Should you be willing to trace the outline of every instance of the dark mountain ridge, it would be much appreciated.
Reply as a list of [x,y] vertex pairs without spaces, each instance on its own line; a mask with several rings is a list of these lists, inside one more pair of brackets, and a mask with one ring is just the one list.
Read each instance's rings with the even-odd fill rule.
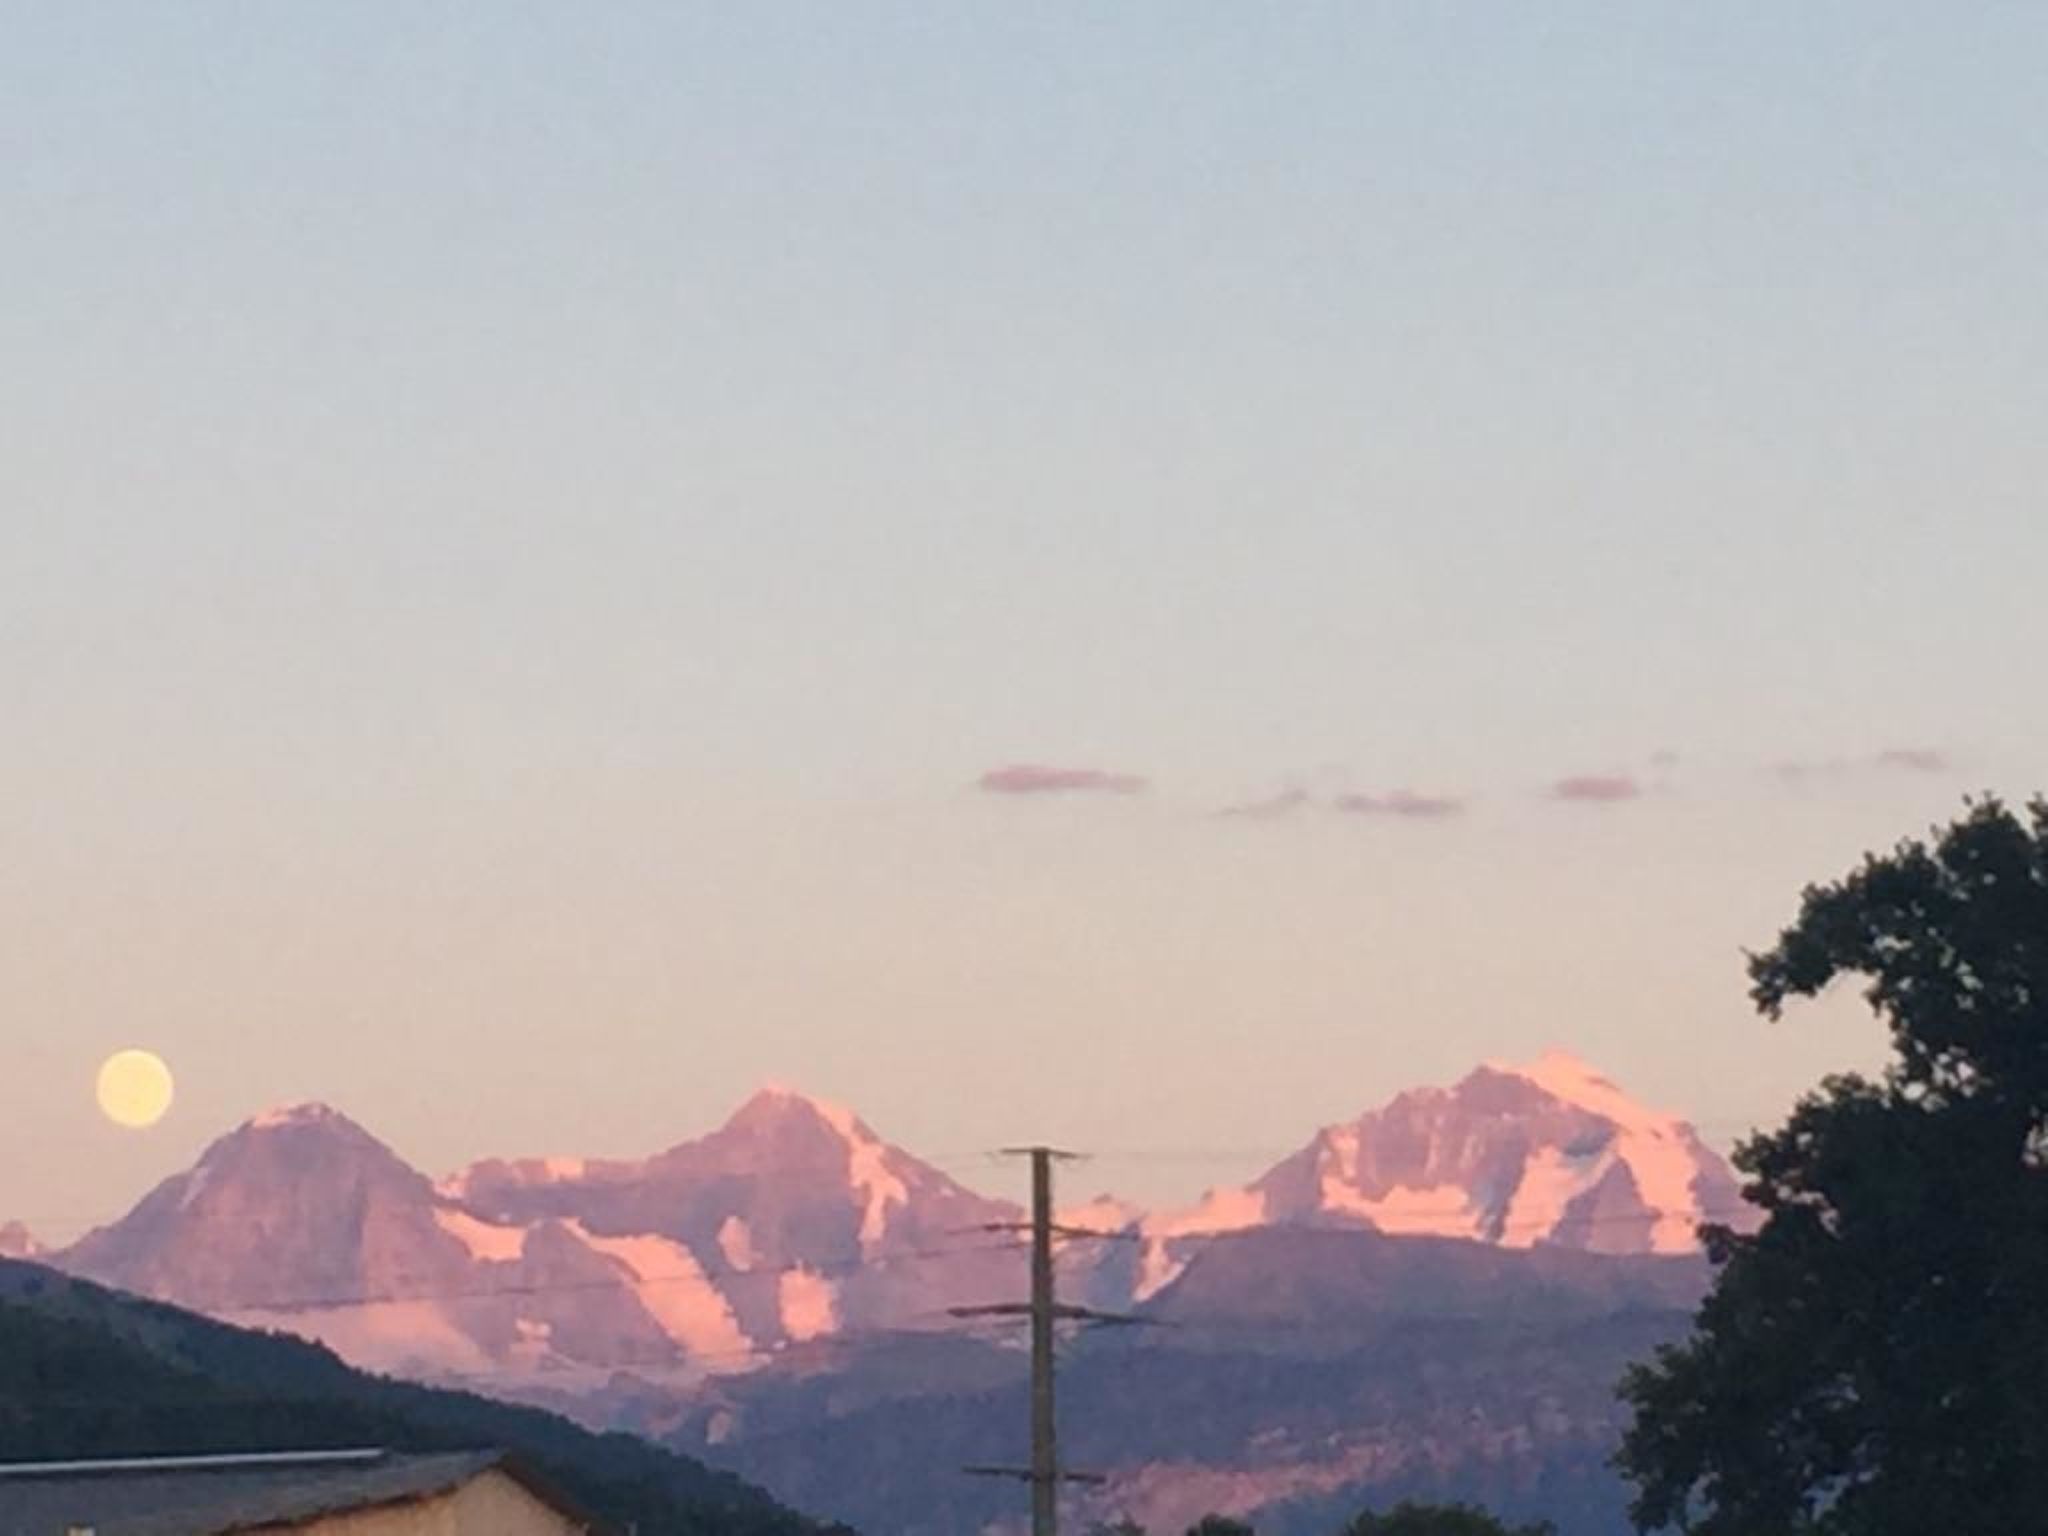
[[649,1536],[818,1536],[822,1529],[739,1479],[626,1434],[592,1432],[541,1410],[367,1375],[345,1365],[326,1349],[292,1338],[248,1331],[70,1278],[31,1263],[0,1259],[0,1460],[19,1461],[377,1446],[418,1451],[492,1447],[515,1451],[596,1514]]

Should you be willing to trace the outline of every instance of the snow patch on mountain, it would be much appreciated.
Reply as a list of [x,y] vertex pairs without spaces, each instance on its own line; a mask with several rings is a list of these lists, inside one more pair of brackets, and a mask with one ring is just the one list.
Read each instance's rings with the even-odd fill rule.
[[1106,1233],[1122,1232],[1142,1222],[1145,1216],[1143,1208],[1107,1193],[1102,1193],[1083,1204],[1057,1212],[1055,1219],[1059,1225],[1083,1231]]
[[[1617,1132],[1612,1156],[1626,1166],[1643,1203],[1657,1216],[1650,1241],[1655,1252],[1687,1252],[1697,1247],[1697,1226],[1701,1215],[1693,1189],[1699,1173],[1699,1147],[1695,1133],[1678,1117],[1646,1110],[1608,1079],[1568,1052],[1552,1049],[1527,1066],[1489,1063],[1489,1069],[1521,1078],[1557,1099],[1613,1123]],[[1539,1213],[1532,1201],[1528,1214],[1533,1220]],[[1565,1203],[1552,1207],[1562,1217]]]
[[456,1208],[441,1206],[434,1208],[433,1217],[439,1227],[460,1242],[472,1257],[480,1261],[503,1263],[516,1261],[522,1256],[528,1229],[520,1226],[507,1226],[486,1222]]
[[1267,1199],[1257,1188],[1222,1188],[1209,1191],[1197,1205],[1183,1213],[1152,1218],[1146,1224],[1147,1235],[1166,1238],[1200,1235],[1219,1235],[1261,1225],[1268,1220]]
[[778,1276],[778,1304],[783,1331],[794,1342],[805,1342],[834,1332],[838,1329],[837,1290],[830,1279],[804,1269],[791,1269]]
[[712,1283],[692,1252],[681,1243],[659,1236],[600,1237],[576,1222],[567,1222],[567,1229],[589,1248],[621,1264],[631,1277],[634,1296],[665,1332],[693,1356],[716,1357],[727,1368],[737,1368],[752,1351],[752,1343],[741,1330],[728,1301]]
[[717,1241],[721,1254],[732,1268],[742,1273],[752,1270],[757,1260],[750,1227],[747,1222],[737,1215],[728,1215],[717,1230]]
[[[1457,1182],[1397,1184],[1375,1197],[1360,1189],[1360,1129],[1355,1125],[1328,1128],[1317,1140],[1317,1194],[1320,1210],[1354,1217],[1379,1230],[1399,1235],[1480,1236],[1484,1211],[1475,1204],[1473,1192]],[[1438,1137],[1432,1132],[1424,1158],[1425,1165],[1436,1160]]]
[[520,1367],[530,1371],[543,1370],[553,1352],[552,1345],[553,1327],[549,1321],[522,1316],[514,1319],[514,1339],[510,1351],[512,1360]]
[[1150,1299],[1178,1279],[1185,1271],[1188,1262],[1186,1258],[1176,1256],[1165,1240],[1153,1239],[1145,1242],[1141,1252],[1137,1276],[1132,1292],[1134,1301],[1142,1302]]
[[259,1131],[338,1123],[347,1123],[345,1117],[328,1105],[317,1101],[302,1101],[272,1107],[257,1114],[244,1123],[244,1129]]
[[1333,1179],[1323,1186],[1323,1209],[1354,1216],[1378,1230],[1397,1235],[1480,1237],[1484,1235],[1485,1210],[1476,1205],[1471,1191],[1457,1184],[1448,1183],[1428,1186],[1395,1186],[1380,1198],[1370,1198]]
[[183,1176],[177,1206],[180,1211],[188,1209],[202,1197],[210,1180],[212,1169],[210,1162],[203,1158],[196,1166]]
[[849,1182],[862,1199],[862,1213],[859,1237],[863,1251],[872,1251],[886,1236],[890,1207],[908,1205],[909,1191],[904,1182],[889,1166],[889,1148],[853,1111],[839,1104],[798,1092],[782,1084],[769,1084],[762,1092],[772,1098],[788,1101],[809,1109],[843,1141],[847,1149]]
[[1562,1213],[1595,1188],[1613,1164],[1604,1147],[1593,1151],[1541,1148],[1525,1163],[1522,1176],[1498,1224],[1497,1239],[1507,1246],[1527,1246],[1555,1229]]
[[1142,1245],[1133,1299],[1144,1302],[1182,1275],[1187,1263],[1180,1240],[1219,1236],[1264,1225],[1268,1218],[1266,1195],[1256,1188],[1223,1188],[1209,1190],[1200,1202],[1183,1212],[1146,1217],[1140,1225]]

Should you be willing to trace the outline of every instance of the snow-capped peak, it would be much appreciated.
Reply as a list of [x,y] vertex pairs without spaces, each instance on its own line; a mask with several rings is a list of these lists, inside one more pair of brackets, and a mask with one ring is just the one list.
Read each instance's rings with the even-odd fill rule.
[[261,1112],[244,1122],[243,1129],[260,1131],[302,1126],[349,1124],[347,1117],[327,1104],[316,1101],[301,1101],[272,1107]]
[[800,1113],[823,1122],[848,1143],[880,1141],[877,1135],[850,1108],[831,1100],[804,1092],[779,1081],[769,1081],[761,1086],[733,1116],[734,1120]]
[[[1016,1221],[1016,1206],[978,1194],[882,1138],[850,1108],[774,1083],[756,1093],[720,1128],[641,1160],[486,1160],[435,1186],[350,1118],[322,1103],[285,1104],[249,1119],[119,1220],[56,1256],[62,1265],[111,1283],[223,1314],[254,1313],[323,1338],[359,1362],[390,1370],[610,1370],[624,1357],[657,1371],[754,1360],[757,1351],[846,1329],[913,1326],[939,1303],[975,1301],[1014,1281],[1014,1254],[991,1244],[985,1256],[907,1270],[889,1262],[947,1234]],[[1557,1050],[1528,1063],[1484,1066],[1451,1086],[1414,1089],[1353,1120],[1329,1126],[1251,1184],[1216,1189],[1192,1208],[1148,1214],[1107,1194],[1061,1212],[1062,1224],[1128,1240],[1068,1244],[1060,1265],[1078,1294],[1123,1307],[1170,1287],[1226,1234],[1309,1226],[1638,1254],[1692,1249],[1699,1220],[1741,1221],[1739,1193],[1724,1164],[1679,1118],[1645,1109],[1583,1061]],[[30,1240],[0,1226],[0,1254]]]
[[1524,1080],[1553,1098],[1605,1120],[1616,1128],[1613,1159],[1626,1169],[1641,1203],[1657,1215],[1648,1242],[1654,1252],[1682,1252],[1697,1246],[1697,1225],[1714,1214],[1703,1211],[1699,1191],[1703,1162],[1712,1164],[1711,1172],[1725,1171],[1681,1118],[1644,1108],[1610,1080],[1571,1054],[1553,1048],[1525,1067],[1491,1062],[1488,1069]]
[[785,1126],[806,1124],[820,1129],[840,1143],[844,1150],[849,1187],[862,1206],[859,1239],[864,1249],[871,1249],[886,1236],[890,1209],[908,1205],[911,1194],[902,1173],[910,1160],[883,1140],[850,1108],[772,1081],[753,1094],[727,1122],[726,1131],[780,1135]]
[[1618,1126],[1651,1134],[1675,1134],[1684,1124],[1675,1116],[1652,1111],[1639,1104],[1611,1080],[1568,1051],[1552,1047],[1527,1065],[1489,1060],[1484,1068],[1504,1075],[1518,1077],[1555,1098],[1614,1122]]
[[1149,1219],[1147,1235],[1161,1241],[1255,1225],[1362,1225],[1387,1233],[1467,1238],[1516,1248],[1548,1244],[1615,1252],[1681,1253],[1696,1249],[1700,1223],[1743,1219],[1737,1187],[1723,1160],[1679,1118],[1645,1108],[1587,1063],[1566,1051],[1551,1050],[1529,1064],[1491,1063],[1449,1087],[1414,1088],[1350,1122],[1325,1127],[1308,1144],[1243,1190],[1217,1191],[1192,1211]]
[[248,1155],[314,1157],[329,1161],[342,1158],[369,1157],[396,1161],[392,1150],[344,1113],[323,1102],[305,1101],[276,1106],[258,1113],[207,1147],[194,1171],[201,1172],[223,1159],[238,1159]]

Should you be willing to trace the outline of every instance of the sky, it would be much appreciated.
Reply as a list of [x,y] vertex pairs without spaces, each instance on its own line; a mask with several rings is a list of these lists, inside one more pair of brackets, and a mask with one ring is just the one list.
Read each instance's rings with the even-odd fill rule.
[[[436,1173],[483,1154],[641,1154],[709,1129],[769,1078],[854,1104],[881,1132],[998,1191],[983,1149],[1028,1138],[1095,1151],[1073,1179],[1164,1202],[1237,1178],[1402,1088],[1562,1045],[1725,1145],[1831,1070],[1881,1062],[1883,1035],[1847,993],[1771,1025],[1748,1007],[1741,959],[1791,918],[1800,888],[1957,812],[1966,793],[2048,788],[2048,717],[2029,700],[2046,640],[2048,12],[2035,5],[992,5],[12,4],[0,13],[0,1102],[0,1211],[59,1241],[110,1217],[240,1119],[281,1100],[327,1099]],[[93,1109],[97,1064],[130,1045],[167,1058],[179,1097],[153,1130],[119,1130]]]

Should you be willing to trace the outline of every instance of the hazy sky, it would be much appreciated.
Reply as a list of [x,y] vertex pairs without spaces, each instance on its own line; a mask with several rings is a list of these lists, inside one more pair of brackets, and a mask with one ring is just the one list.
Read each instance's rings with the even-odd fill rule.
[[[1080,1181],[1168,1199],[1253,1168],[1398,1088],[1561,1043],[1725,1141],[1829,1068],[1875,1060],[1877,1033],[1847,1004],[1770,1027],[1747,1011],[1739,949],[1768,942],[1804,883],[1952,812],[1964,791],[2048,786],[2048,716],[2038,704],[2048,532],[2048,10],[2034,4],[1095,6],[72,5],[0,4],[0,1217],[68,1238],[268,1102],[326,1097],[432,1170],[484,1152],[643,1152],[707,1128],[770,1076],[855,1103],[881,1130],[995,1188],[974,1153],[1025,1136],[1102,1150]],[[91,1106],[95,1064],[127,1044],[167,1056],[181,1096],[156,1130],[116,1131]]]

